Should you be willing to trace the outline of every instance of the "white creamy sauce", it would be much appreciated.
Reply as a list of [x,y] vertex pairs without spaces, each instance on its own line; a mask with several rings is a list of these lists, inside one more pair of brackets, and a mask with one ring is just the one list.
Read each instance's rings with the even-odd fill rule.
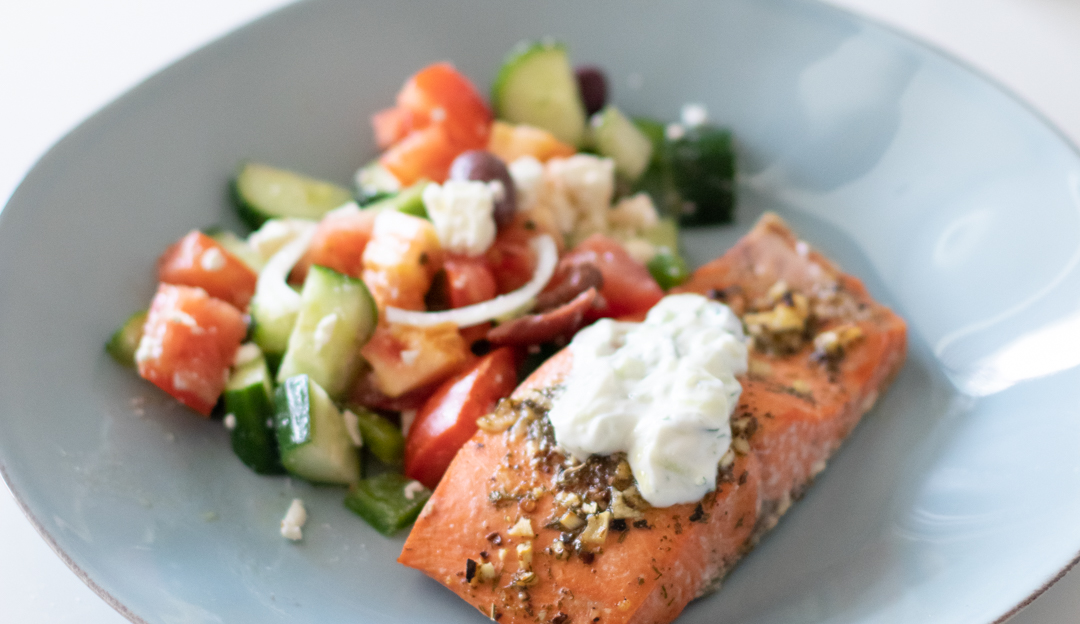
[[563,393],[556,398],[549,413],[558,445],[581,461],[593,454],[626,453],[641,496],[657,508],[698,500],[714,488],[719,461],[731,445],[730,417],[743,390],[735,377],[747,370],[748,342],[739,319],[727,306],[695,294],[669,295],[654,306],[643,323],[621,323],[606,318],[579,332],[570,343],[574,363]]

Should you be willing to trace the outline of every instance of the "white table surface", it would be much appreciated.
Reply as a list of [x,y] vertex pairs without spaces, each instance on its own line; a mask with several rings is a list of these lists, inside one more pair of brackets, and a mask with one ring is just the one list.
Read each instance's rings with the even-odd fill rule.
[[[0,1],[0,206],[5,203],[19,181],[45,151],[84,118],[165,65],[258,16],[285,4],[288,0],[27,0]],[[909,33],[953,55],[1007,86],[1080,145],[1080,0],[827,0]],[[87,588],[52,552],[25,519],[5,485],[0,488],[0,622],[67,624],[120,624],[126,621]],[[1073,572],[1013,619],[1012,624],[1051,624],[1080,621],[1080,572]]]

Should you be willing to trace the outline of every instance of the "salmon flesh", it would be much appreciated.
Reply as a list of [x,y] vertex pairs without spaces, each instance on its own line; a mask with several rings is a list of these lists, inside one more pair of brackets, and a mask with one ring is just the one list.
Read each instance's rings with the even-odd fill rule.
[[548,622],[553,624],[658,623],[673,621],[691,600],[710,592],[804,492],[901,368],[906,355],[906,325],[899,316],[872,300],[861,282],[800,241],[778,216],[768,214],[727,253],[697,270],[676,292],[696,292],[727,304],[740,316],[752,340],[747,373],[739,377],[743,390],[732,418],[733,447],[720,462],[715,490],[698,502],[654,509],[638,495],[624,455],[594,456],[582,463],[566,458],[557,448],[546,412],[572,365],[572,353],[566,348],[550,359],[482,421],[479,432],[460,450],[411,531],[398,561],[430,575],[490,618],[503,623]]

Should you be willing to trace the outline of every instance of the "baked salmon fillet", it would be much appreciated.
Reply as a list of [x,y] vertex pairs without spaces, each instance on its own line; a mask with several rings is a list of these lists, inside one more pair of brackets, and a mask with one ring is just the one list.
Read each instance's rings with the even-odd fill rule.
[[481,419],[479,432],[460,450],[412,529],[398,560],[431,576],[494,620],[505,623],[657,623],[673,621],[690,601],[711,591],[802,494],[901,368],[907,350],[905,321],[870,298],[862,283],[798,240],[779,217],[768,214],[726,254],[697,270],[677,292],[694,292],[724,302],[740,317],[752,341],[747,373],[737,378],[744,389],[731,419],[733,442],[719,464],[716,488],[698,502],[655,509],[639,496],[625,455],[593,456],[582,463],[568,458],[557,448],[546,412],[571,369],[573,354],[566,348],[547,361],[489,415]]

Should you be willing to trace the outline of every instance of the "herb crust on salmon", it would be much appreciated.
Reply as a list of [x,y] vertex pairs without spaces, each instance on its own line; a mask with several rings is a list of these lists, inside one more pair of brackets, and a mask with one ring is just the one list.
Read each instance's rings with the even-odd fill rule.
[[552,357],[480,423],[480,430],[458,453],[411,531],[398,561],[422,571],[470,602],[488,617],[501,622],[622,623],[670,622],[694,599],[717,588],[720,581],[797,500],[899,371],[906,355],[906,326],[901,318],[871,299],[864,286],[797,238],[778,216],[768,214],[726,254],[702,267],[677,291],[696,293],[723,302],[739,315],[752,341],[747,373],[738,377],[743,391],[731,419],[732,446],[719,462],[715,489],[699,501],[660,508],[650,506],[638,493],[624,455],[593,456],[582,462],[566,457],[557,445],[546,414],[572,367],[573,353],[567,348]]

